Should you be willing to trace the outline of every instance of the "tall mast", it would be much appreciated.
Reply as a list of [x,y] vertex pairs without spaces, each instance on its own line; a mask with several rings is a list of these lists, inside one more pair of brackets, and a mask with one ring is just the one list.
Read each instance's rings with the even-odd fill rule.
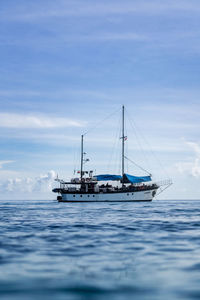
[[122,107],[122,184],[123,182],[124,168],[124,137],[125,139],[124,134],[124,104]]
[[81,135],[81,169],[80,174],[81,180],[82,182],[83,172],[83,135]]

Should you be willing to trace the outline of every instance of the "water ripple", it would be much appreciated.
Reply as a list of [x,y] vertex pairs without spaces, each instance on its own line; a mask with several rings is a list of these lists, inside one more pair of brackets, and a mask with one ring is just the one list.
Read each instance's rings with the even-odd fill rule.
[[0,299],[35,299],[35,297],[50,299],[105,299],[111,297],[115,299],[123,299],[128,298],[161,300],[176,299],[200,299],[200,293],[199,281],[200,277],[200,201],[154,201],[150,203],[116,203],[74,204],[58,203],[54,201],[0,201]]

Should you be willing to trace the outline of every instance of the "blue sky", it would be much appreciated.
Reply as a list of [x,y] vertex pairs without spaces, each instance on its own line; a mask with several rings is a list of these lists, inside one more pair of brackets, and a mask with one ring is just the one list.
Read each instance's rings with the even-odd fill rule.
[[[67,178],[73,175],[74,167],[78,168],[80,135],[113,112],[118,111],[85,136],[86,151],[90,161],[87,168],[94,168],[98,173],[106,171],[118,171],[119,164],[116,159],[120,153],[111,155],[119,122],[121,105],[124,104],[129,115],[136,125],[138,140],[133,134],[131,126],[127,125],[128,135],[127,148],[129,157],[152,172],[156,179],[172,178],[174,185],[162,195],[158,199],[200,199],[200,136],[199,132],[200,118],[200,2],[192,0],[188,1],[158,1],[154,0],[142,1],[65,1],[59,0],[49,1],[1,0],[0,5],[0,178],[1,199],[14,199],[26,198],[51,199],[55,196],[49,192],[54,177],[57,173],[62,177]],[[129,172],[137,174],[138,170],[129,164]],[[138,144],[142,145],[142,152]]]

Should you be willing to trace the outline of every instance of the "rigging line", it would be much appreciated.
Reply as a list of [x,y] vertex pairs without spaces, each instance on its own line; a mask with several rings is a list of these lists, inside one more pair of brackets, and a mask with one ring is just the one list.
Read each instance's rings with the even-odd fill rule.
[[[118,152],[116,158],[116,169],[118,172],[119,175],[121,172],[121,166],[122,168],[121,163],[121,149],[118,149]],[[118,164],[118,171],[117,168],[117,162]],[[119,146],[119,141],[118,144]]]
[[160,187],[160,191],[155,195],[157,196],[163,192],[165,190],[170,187],[173,183],[169,183],[166,187],[162,189]]
[[140,166],[138,164],[134,162],[130,159],[128,157],[124,156],[126,159],[135,165],[139,168],[144,171],[151,176],[153,175],[146,170]]
[[[122,171],[121,157],[122,153],[121,144],[122,128],[122,120],[120,115],[120,120],[119,133],[117,147],[118,145],[116,155],[116,173],[120,174]],[[121,116],[121,111],[120,114]]]
[[[127,119],[125,119],[125,138],[126,136],[125,145],[125,157],[126,155],[129,156],[129,146],[128,148],[129,144],[128,134],[127,127]],[[126,167],[125,167],[127,171],[128,174],[129,171],[129,167],[128,160],[126,160]],[[126,109],[125,110],[126,112]]]
[[113,170],[115,174],[121,173],[120,172],[120,167],[119,167],[121,164],[121,159],[119,157],[119,153],[121,153],[119,149],[121,149],[119,145],[120,144],[121,130],[121,119],[119,118],[117,130],[116,135],[115,149],[114,147],[113,152],[113,157],[112,162],[109,162],[113,164]]
[[142,148],[142,144],[139,136],[137,132],[137,128],[134,121],[131,118],[127,110],[126,109],[126,113],[128,117],[129,122],[132,128],[134,133],[139,147],[137,148],[141,151],[144,158],[148,166],[149,167],[150,167],[149,162],[147,155],[146,155],[143,146]]
[[107,166],[107,167],[108,174],[111,166],[112,161],[113,163],[113,158],[115,153],[114,152],[116,148],[117,145],[118,147],[118,142],[120,134],[119,135],[120,124],[121,120],[119,119],[118,123],[119,123],[117,127],[117,130],[115,136],[114,142],[111,153],[110,154],[109,160]]
[[74,173],[75,175],[76,167],[76,148],[74,143],[73,148],[73,163],[74,169]]
[[[79,168],[78,163],[79,165],[79,158],[80,154],[79,156],[79,150],[77,149],[77,145],[74,144],[73,150],[74,148],[73,152],[74,154],[73,159],[74,171],[77,171]],[[75,173],[76,175],[76,172]]]
[[[143,139],[146,144],[147,144],[152,155],[158,163],[163,171],[164,171],[165,175],[167,175],[168,178],[169,176],[166,170],[161,162],[155,153],[152,149],[152,148],[150,144],[141,131],[136,125],[134,121],[132,120],[133,123],[136,129],[136,131],[140,132],[140,137],[141,135]],[[128,111],[127,114],[128,115],[129,119],[130,123],[131,123],[130,116],[128,114]]]
[[106,120],[119,111],[121,108],[119,108],[113,112],[106,117],[104,119],[97,123],[96,124],[94,127],[92,127],[86,131],[83,135],[84,136],[90,132],[95,129]]

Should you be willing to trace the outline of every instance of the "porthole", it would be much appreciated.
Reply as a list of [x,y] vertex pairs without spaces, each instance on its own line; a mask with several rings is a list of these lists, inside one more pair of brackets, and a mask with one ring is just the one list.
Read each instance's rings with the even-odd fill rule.
[[92,196],[95,197],[95,195]]
[[129,196],[129,193],[127,193],[127,196]]
[[82,195],[79,196],[82,197]]
[[75,197],[75,195],[72,196]]
[[90,197],[90,195],[87,196]]
[[132,194],[133,196],[133,193]]

